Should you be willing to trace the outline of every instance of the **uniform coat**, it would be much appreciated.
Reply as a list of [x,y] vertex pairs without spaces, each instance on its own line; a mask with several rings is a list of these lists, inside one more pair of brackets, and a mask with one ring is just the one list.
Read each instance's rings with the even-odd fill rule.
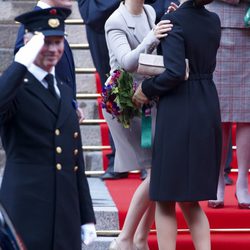
[[[76,98],[76,87],[75,70],[75,66],[72,51],[67,40],[65,38],[64,40],[64,52],[60,60],[56,66],[55,68],[56,72],[56,75],[64,82],[73,89],[74,94],[74,98]],[[24,31],[24,27],[25,26],[21,25],[18,31],[18,33],[14,50],[14,54],[16,54],[19,49],[24,45],[23,37],[25,32]],[[33,9],[35,10],[39,10],[41,9],[38,5]]]
[[7,157],[4,175],[0,193],[1,200],[21,237],[29,250],[81,250],[80,225],[95,221],[89,189],[84,171],[84,167],[78,118],[72,104],[73,92],[65,83],[57,79],[61,97],[59,108],[55,99],[24,66],[18,63],[14,62],[0,78],[0,123],[2,143]]
[[217,56],[217,64],[214,76],[214,80],[218,91],[220,101],[222,120],[224,122],[250,122],[250,45],[250,29],[245,27],[243,19],[246,12],[250,5],[249,1],[245,0],[216,0],[208,5],[208,9],[218,14],[221,20],[222,34],[220,46]]
[[[221,140],[220,117],[219,102],[216,89],[212,77],[216,62],[216,54],[220,40],[220,21],[216,14],[208,12],[204,7],[198,8],[194,7],[192,0],[182,4],[177,11],[165,15],[162,19],[170,19],[174,27],[167,37],[161,41],[166,71],[159,76],[143,81],[141,90],[150,98],[156,95],[160,97],[158,105],[151,175],[150,192],[151,199],[157,201],[196,201],[210,199],[216,199],[216,195],[220,162]],[[185,74],[185,58],[189,58],[190,74],[188,81],[183,81]]]

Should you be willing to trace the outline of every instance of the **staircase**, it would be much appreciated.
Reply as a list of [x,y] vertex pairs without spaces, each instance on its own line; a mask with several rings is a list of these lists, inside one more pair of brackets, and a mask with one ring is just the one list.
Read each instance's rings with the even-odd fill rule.
[[[101,127],[106,127],[105,121],[99,118],[98,107],[98,99],[100,96],[97,92],[95,71],[90,54],[83,21],[79,15],[77,3],[75,1],[72,14],[66,22],[66,30],[68,34],[67,38],[73,51],[76,67],[77,91],[77,97],[80,107],[84,109],[84,113],[86,118],[81,125],[81,130],[83,142],[83,148],[87,174],[94,206],[97,222],[98,238],[96,242],[87,247],[83,246],[83,249],[96,250],[103,250],[107,249],[110,242],[119,232],[119,224],[118,211],[114,203],[104,182],[97,178],[103,171],[104,166],[103,155],[110,149],[106,142],[104,147],[101,135]],[[207,209],[204,202],[204,207],[209,217],[214,219],[211,224],[212,240],[212,250],[250,250],[250,212],[238,210],[234,214],[225,209],[215,210]],[[16,37],[18,26],[13,20],[15,16],[32,9],[36,2],[33,0],[20,0],[16,1],[8,0],[0,0],[0,73],[10,64],[13,58],[13,49]],[[194,250],[191,240],[189,232],[179,211],[178,210],[179,231],[178,233],[177,250]],[[155,231],[153,230],[149,242],[152,250],[157,250]],[[4,153],[0,144],[0,177],[3,170],[4,162]],[[234,160],[233,165],[235,168],[233,171],[234,179],[237,175],[236,161],[235,154],[235,145],[234,148]],[[230,204],[230,206],[236,206],[236,204]]]

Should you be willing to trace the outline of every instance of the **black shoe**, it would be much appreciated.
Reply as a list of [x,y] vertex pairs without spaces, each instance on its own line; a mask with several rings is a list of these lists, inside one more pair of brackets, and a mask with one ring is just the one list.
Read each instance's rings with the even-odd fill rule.
[[140,171],[140,179],[142,180],[146,179],[147,175],[147,170],[144,169]]
[[100,178],[103,180],[110,180],[114,179],[113,180],[117,179],[126,178],[128,177],[128,173],[127,172],[123,173],[111,172],[105,172]]
[[224,176],[225,185],[233,185],[234,182],[233,181],[229,176],[228,173],[225,173]]

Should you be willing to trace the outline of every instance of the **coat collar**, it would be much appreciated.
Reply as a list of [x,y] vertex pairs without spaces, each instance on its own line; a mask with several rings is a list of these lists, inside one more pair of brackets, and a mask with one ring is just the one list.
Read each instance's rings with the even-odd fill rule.
[[179,8],[191,8],[189,7],[194,8],[204,9],[206,7],[203,6],[199,7],[195,7],[195,4],[193,0],[189,0],[181,4]]
[[24,81],[24,84],[25,88],[33,94],[44,103],[47,108],[56,115],[58,114],[58,103],[56,100],[42,84],[38,81],[34,75],[29,72],[27,72],[26,76],[23,81]]
[[68,117],[70,113],[73,109],[73,103],[72,105],[73,97],[72,91],[69,91],[67,84],[63,83],[60,79],[56,78],[58,87],[60,91],[60,101],[61,99],[59,106],[57,101],[49,92],[29,71],[23,81],[24,81],[25,88],[39,99],[40,99],[45,106],[57,117],[57,126],[60,127]]
[[[123,2],[121,2],[119,7],[118,10],[119,12],[122,16],[126,24],[129,29],[132,29],[133,33],[133,34],[138,42],[140,43],[141,42],[137,36],[136,34],[139,33],[136,30],[136,24],[134,19],[130,17],[132,16],[131,15],[128,11]],[[152,29],[155,25],[155,21],[150,14],[147,8],[144,4],[144,6],[143,8],[148,20],[150,28]]]

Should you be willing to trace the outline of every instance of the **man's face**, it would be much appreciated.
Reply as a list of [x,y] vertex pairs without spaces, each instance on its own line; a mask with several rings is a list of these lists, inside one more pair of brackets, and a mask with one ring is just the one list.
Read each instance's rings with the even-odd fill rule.
[[54,7],[62,7],[71,9],[73,4],[73,0],[51,0],[51,4],[50,5]]
[[45,37],[45,43],[35,60],[34,63],[35,64],[41,68],[48,72],[50,72],[53,67],[57,64],[61,57],[64,51],[64,37],[62,36],[52,36],[50,37]]

